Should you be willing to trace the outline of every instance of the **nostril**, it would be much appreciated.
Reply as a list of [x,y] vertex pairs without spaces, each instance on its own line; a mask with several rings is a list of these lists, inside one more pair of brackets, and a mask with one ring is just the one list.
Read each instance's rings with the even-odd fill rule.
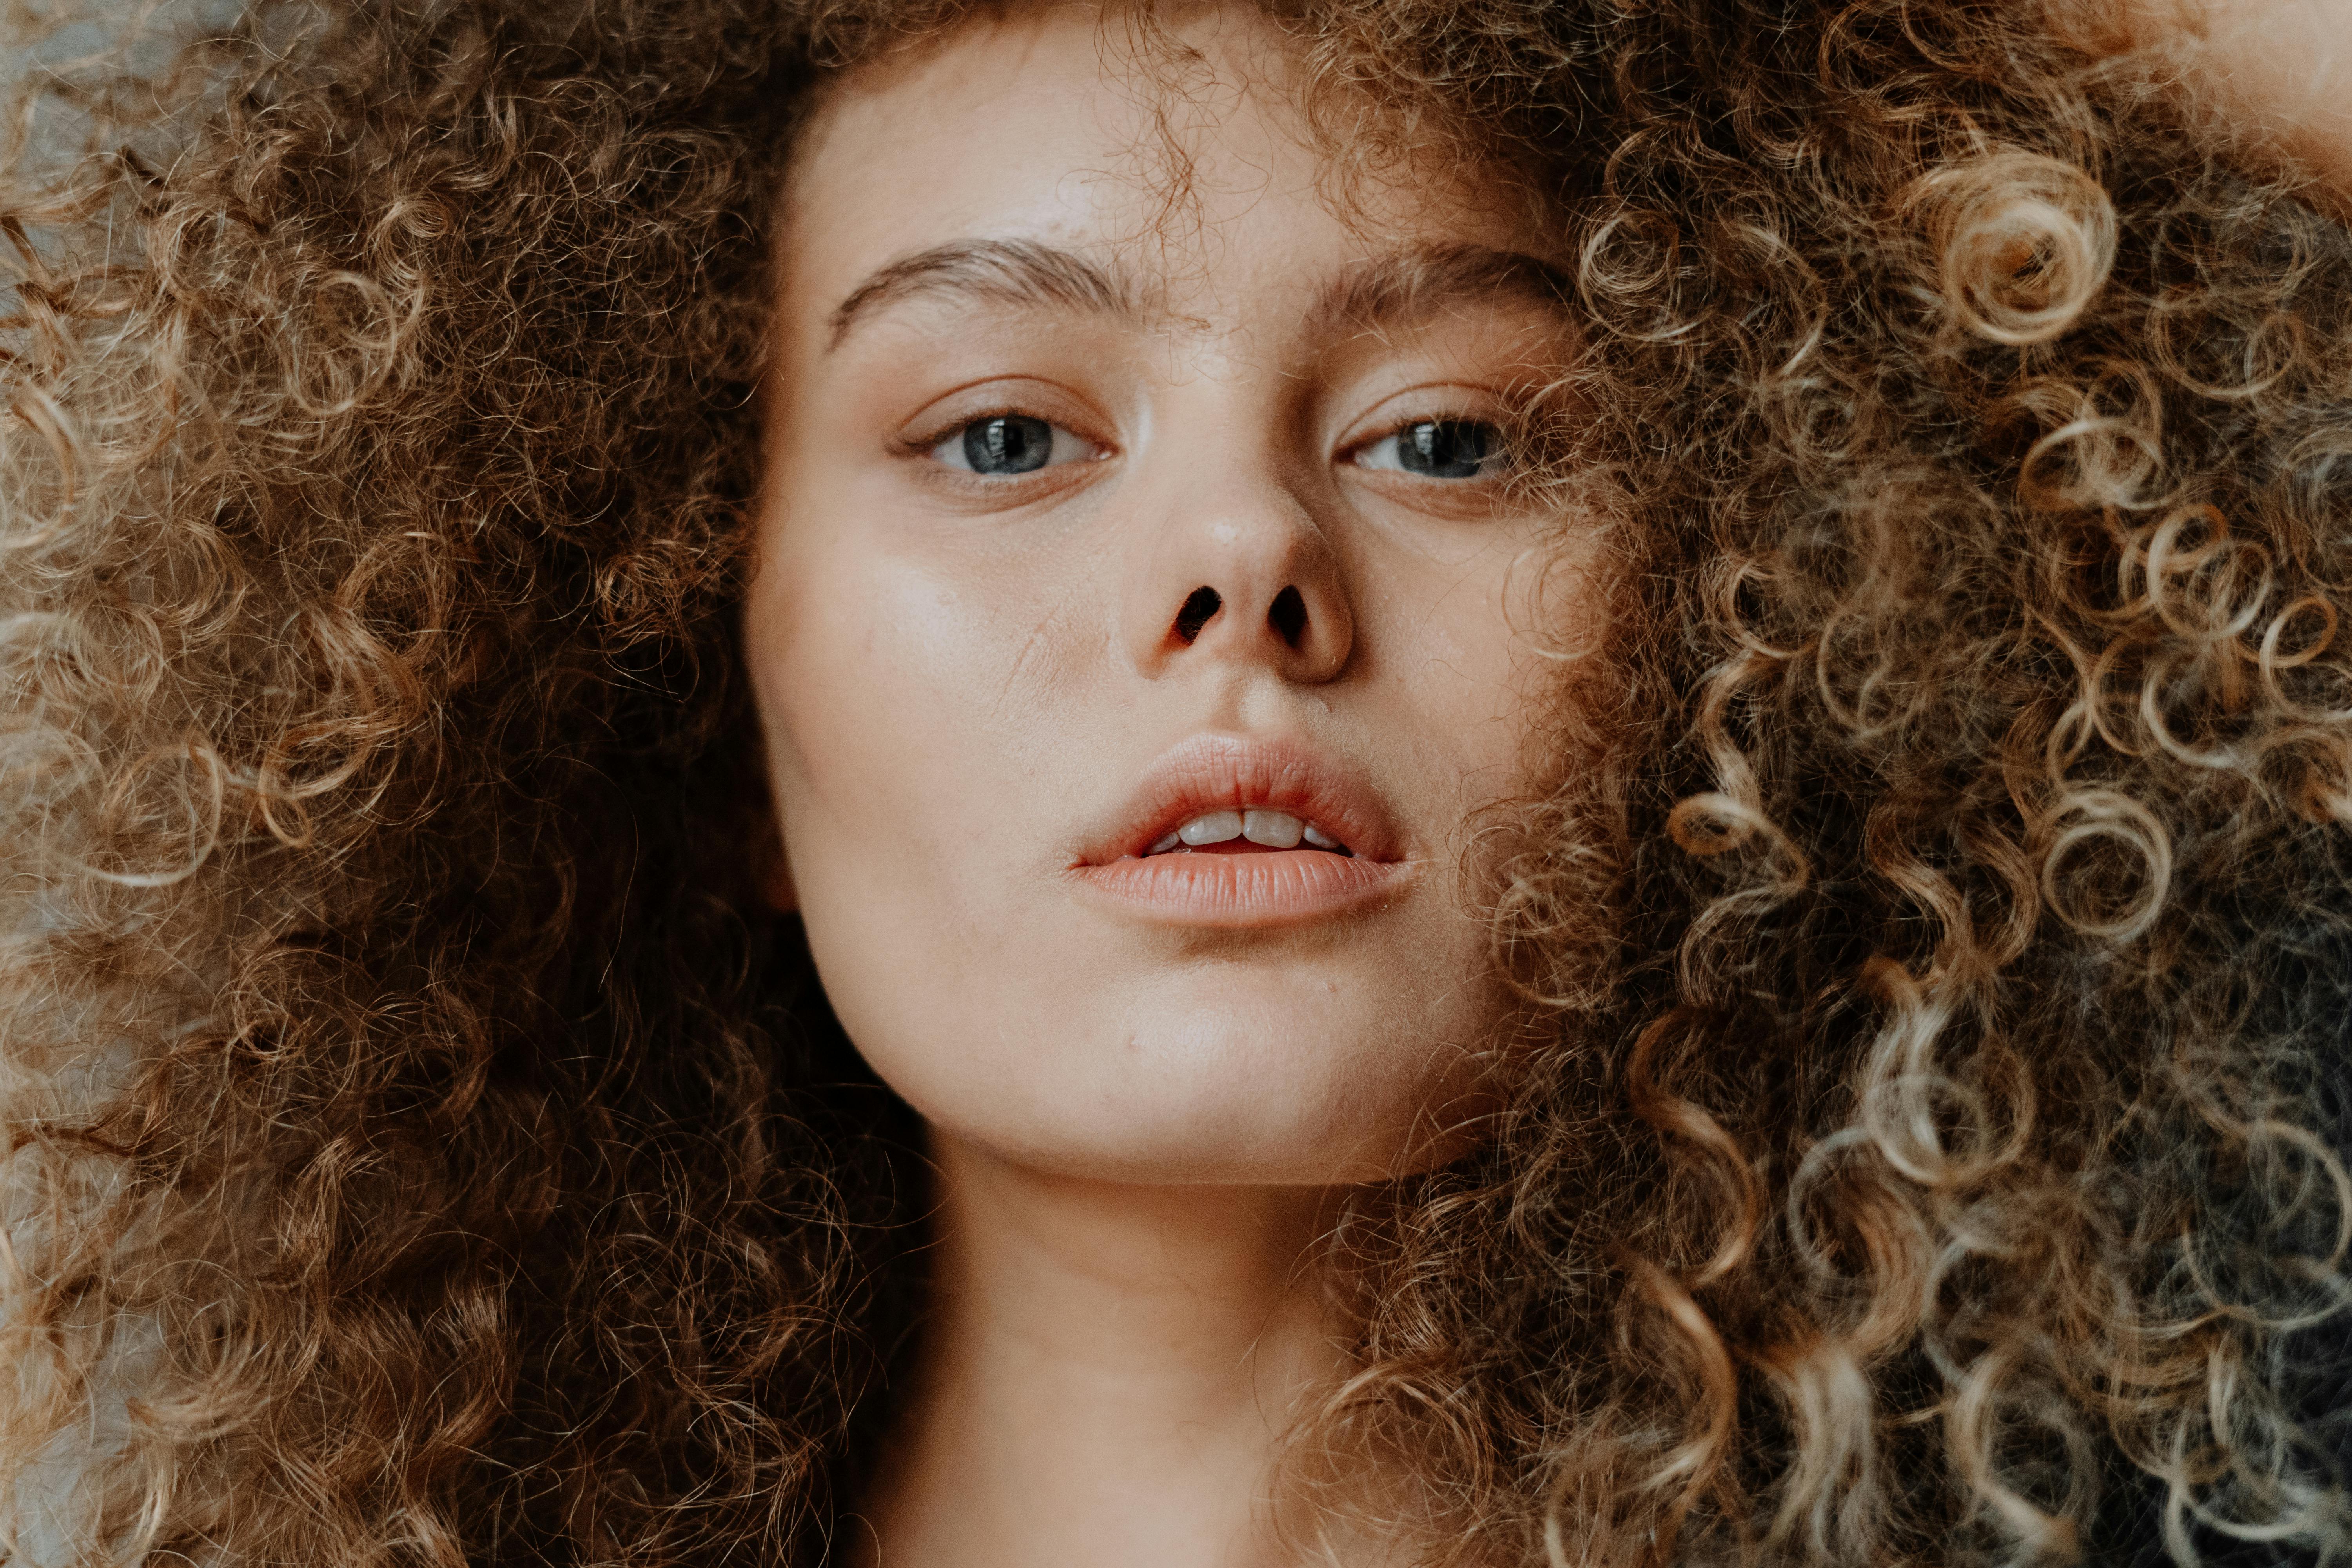
[[1194,641],[1206,623],[1217,614],[1222,605],[1221,597],[1213,588],[1202,586],[1192,591],[1181,607],[1174,624],[1175,634],[1183,643],[1190,645]]
[[1268,623],[1286,646],[1296,649],[1307,626],[1307,612],[1300,591],[1293,585],[1286,586],[1276,596],[1268,611]]

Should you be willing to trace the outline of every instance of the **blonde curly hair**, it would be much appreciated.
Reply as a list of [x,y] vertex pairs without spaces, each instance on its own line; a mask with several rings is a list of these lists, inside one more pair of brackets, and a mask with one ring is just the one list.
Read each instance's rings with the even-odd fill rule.
[[[2095,1558],[2143,1494],[2182,1563],[2231,1537],[2352,1552],[2344,1487],[2297,1381],[2345,1303],[2352,1190],[2336,1150],[2352,935],[2352,239],[2285,174],[2233,163],[2142,61],[2084,58],[2019,14],[1894,0],[1307,0],[1280,8],[1333,159],[1366,168],[1443,143],[1511,172],[1544,207],[1587,328],[1548,479],[1605,530],[1613,614],[1563,670],[1548,792],[1496,817],[1496,955],[1528,1002],[1499,1053],[1509,1102],[1475,1153],[1362,1198],[1338,1232],[1360,1331],[1349,1376],[1303,1418],[1291,1471],[1328,1517],[1387,1526],[1406,1498],[1445,1563],[2018,1563]],[[75,13],[16,17],[30,69],[0,160],[1,1079],[9,1159],[0,1220],[0,1562],[304,1564],[817,1562],[855,1486],[906,1300],[909,1124],[825,1013],[795,926],[765,914],[741,868],[766,824],[735,639],[775,195],[801,111],[824,79],[958,18],[948,0],[256,0],[183,47],[66,61]],[[1368,1489],[1350,1454],[1409,1455],[1417,1484]]]

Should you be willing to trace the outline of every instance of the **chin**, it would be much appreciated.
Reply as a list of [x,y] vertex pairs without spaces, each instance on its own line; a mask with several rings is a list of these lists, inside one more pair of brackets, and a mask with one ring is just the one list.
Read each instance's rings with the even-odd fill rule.
[[1145,1025],[1085,1030],[985,1073],[935,1096],[877,1063],[926,1120],[1007,1160],[1053,1174],[1087,1179],[1178,1184],[1335,1185],[1378,1182],[1442,1163],[1473,1142],[1464,1124],[1475,1119],[1477,1072],[1470,1050],[1430,1046],[1430,1036],[1397,1027],[1394,1018],[1424,1010],[1402,998],[1385,1025],[1353,1009],[1301,1008],[1294,999],[1286,1006],[1164,1006]]

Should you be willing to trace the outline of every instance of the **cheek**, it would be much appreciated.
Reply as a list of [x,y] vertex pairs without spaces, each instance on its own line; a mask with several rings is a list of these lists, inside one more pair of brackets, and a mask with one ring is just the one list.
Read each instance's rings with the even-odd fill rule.
[[[884,825],[899,817],[906,803],[889,798],[898,791],[920,792],[928,749],[906,744],[913,725],[861,723],[859,718],[877,712],[906,713],[908,705],[932,701],[932,689],[913,677],[904,641],[907,624],[930,629],[946,608],[913,584],[803,549],[780,552],[764,564],[747,607],[746,645],[788,833],[803,858],[818,848],[818,837],[877,838]],[[886,626],[902,631],[886,639]]]
[[[887,538],[849,526],[777,530],[746,602],[745,649],[766,735],[771,777],[801,913],[845,1025],[871,991],[904,993],[909,973],[950,989],[955,969],[991,961],[986,950],[1003,930],[1003,889],[1020,882],[1038,847],[1019,819],[1045,744],[1024,701],[1031,676],[1051,663],[1052,627],[940,550],[894,550]],[[866,515],[851,506],[833,515]]]
[[1412,715],[1400,728],[1409,732],[1426,789],[1462,816],[1523,785],[1531,719],[1559,674],[1553,661],[1541,658],[1529,633],[1573,612],[1566,599],[1547,605],[1541,574],[1514,549],[1499,543],[1449,572],[1397,575],[1418,591],[1397,590],[1379,632],[1397,689],[1398,706]]
[[959,774],[978,763],[959,742],[958,718],[972,700],[959,685],[978,661],[955,656],[961,628],[955,595],[937,582],[827,546],[827,540],[787,537],[774,541],[747,598],[743,642],[766,740],[770,775],[796,904],[811,950],[842,1024],[863,1047],[877,1035],[874,999],[888,995],[892,972],[936,975],[941,943],[929,921],[954,916],[959,889],[946,876],[956,863],[941,832]]
[[[1129,929],[1073,905],[1064,887],[1076,814],[1117,792],[1165,741],[1206,721],[1201,691],[1139,681],[1110,655],[1104,594],[1117,563],[1075,542],[1022,545],[1019,534],[946,535],[887,525],[778,528],[746,605],[745,640],[807,937],[839,1019],[881,1077],[943,1130],[1066,1173],[1311,1182],[1381,1174],[1435,1107],[1454,1098],[1504,997],[1486,974],[1485,932],[1458,907],[1460,841],[1428,841],[1440,859],[1398,905],[1345,931],[1242,944]],[[1364,663],[1329,689],[1289,693],[1300,722],[1367,762],[1416,822],[1450,821],[1509,791],[1522,736],[1507,564],[1472,550],[1439,578],[1363,561]],[[813,516],[877,519],[887,512],[844,495]]]
[[927,577],[844,549],[828,538],[794,538],[787,531],[765,558],[746,605],[745,647],[766,735],[777,805],[803,908],[815,914],[832,881],[857,866],[866,877],[896,881],[917,863],[935,826],[936,798],[960,764],[952,721],[971,695],[958,685],[976,666],[953,589]]

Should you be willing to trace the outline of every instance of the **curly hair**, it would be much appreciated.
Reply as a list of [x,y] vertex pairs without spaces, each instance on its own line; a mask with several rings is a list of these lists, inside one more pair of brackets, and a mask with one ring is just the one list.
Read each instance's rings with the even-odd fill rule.
[[[1349,1374],[1301,1416],[1290,1473],[1328,1520],[1422,1526],[1433,1563],[2014,1563],[2078,1560],[2147,1489],[2179,1561],[2231,1537],[2352,1552],[2352,1510],[2297,1383],[2347,1292],[2352,1187],[2336,1147],[2352,951],[2352,239],[2289,171],[2240,157],[2140,59],[2079,54],[2028,16],[1949,0],[1309,0],[1275,14],[1297,43],[1311,122],[1349,168],[1444,147],[1515,171],[1539,198],[1586,326],[1549,482],[1611,561],[1607,626],[1563,657],[1535,796],[1496,815],[1495,956],[1527,1004],[1495,1053],[1508,1102],[1474,1153],[1362,1197],[1334,1237],[1359,1331]],[[17,16],[30,67],[0,153],[1,940],[0,1562],[304,1564],[818,1562],[854,1484],[905,1299],[909,1121],[830,1020],[793,922],[764,914],[740,868],[767,822],[731,617],[744,567],[774,205],[799,116],[825,79],[956,22],[959,0],[249,0],[185,46],[66,59],[78,16]],[[1370,1450],[1410,1456],[1414,1485],[1363,1479]]]

